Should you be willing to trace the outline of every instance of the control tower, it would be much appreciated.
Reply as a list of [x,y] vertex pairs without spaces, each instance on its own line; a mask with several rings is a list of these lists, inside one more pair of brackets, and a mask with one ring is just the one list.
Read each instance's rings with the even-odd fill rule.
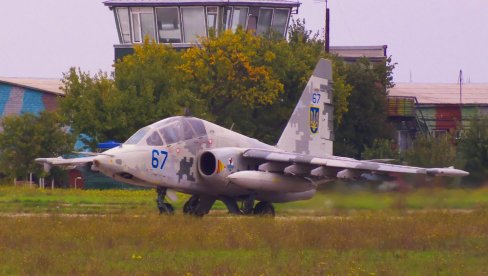
[[119,39],[119,44],[115,45],[115,58],[118,59],[133,52],[133,45],[142,43],[146,35],[159,43],[171,44],[174,48],[188,48],[198,43],[198,37],[206,37],[213,29],[217,34],[225,30],[235,30],[240,26],[247,30],[251,30],[258,34],[263,34],[270,30],[286,36],[288,26],[291,14],[296,14],[301,3],[294,0],[108,0],[103,3],[110,8],[114,13]]

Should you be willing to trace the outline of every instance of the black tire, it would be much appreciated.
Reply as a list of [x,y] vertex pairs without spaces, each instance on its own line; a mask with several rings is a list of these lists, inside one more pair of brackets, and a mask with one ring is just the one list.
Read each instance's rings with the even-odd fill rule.
[[196,207],[198,206],[199,200],[200,199],[198,196],[194,195],[186,202],[185,203],[183,207],[183,213],[186,214],[195,214]]
[[274,217],[275,215],[275,211],[273,206],[271,203],[263,201],[260,202],[255,205],[253,212],[254,215],[267,216]]

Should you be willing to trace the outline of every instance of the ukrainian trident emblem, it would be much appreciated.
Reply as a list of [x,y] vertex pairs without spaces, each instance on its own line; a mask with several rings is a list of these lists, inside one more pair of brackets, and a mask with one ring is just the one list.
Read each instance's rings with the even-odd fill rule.
[[313,134],[317,133],[319,126],[319,107],[310,106],[309,118],[310,128],[310,129]]

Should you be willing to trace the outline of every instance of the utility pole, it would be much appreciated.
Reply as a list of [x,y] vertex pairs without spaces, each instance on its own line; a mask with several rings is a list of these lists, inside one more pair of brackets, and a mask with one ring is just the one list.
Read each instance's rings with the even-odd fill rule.
[[325,0],[325,42],[325,52],[328,53],[329,53],[330,47],[330,35],[329,31],[330,19],[330,14],[328,6],[328,0]]
[[459,75],[459,85],[460,101],[460,107],[461,109],[462,101],[462,89],[463,79],[463,75],[462,70],[460,70]]

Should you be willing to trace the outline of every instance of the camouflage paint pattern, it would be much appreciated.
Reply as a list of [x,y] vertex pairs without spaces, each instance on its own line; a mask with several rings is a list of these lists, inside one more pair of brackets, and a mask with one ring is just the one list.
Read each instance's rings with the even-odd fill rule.
[[[321,156],[332,155],[333,145],[333,121],[332,88],[331,84],[332,76],[332,69],[330,61],[321,59],[317,65],[302,94],[282,135],[277,143],[277,147],[286,151],[302,154],[313,154],[317,156]],[[317,110],[319,114],[318,118],[314,115]]]

